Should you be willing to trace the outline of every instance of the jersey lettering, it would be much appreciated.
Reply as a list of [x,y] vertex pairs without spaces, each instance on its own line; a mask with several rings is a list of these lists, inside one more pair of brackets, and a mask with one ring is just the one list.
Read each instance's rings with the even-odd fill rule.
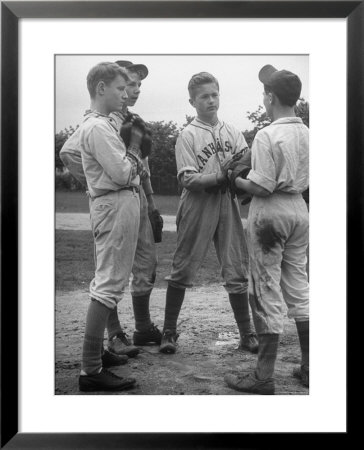
[[231,152],[232,150],[232,146],[230,142],[229,141],[225,141],[225,151],[227,152]]
[[212,156],[212,152],[207,148],[209,147],[205,147],[202,151],[206,156],[208,159]]
[[200,155],[197,155],[198,160],[199,159],[203,166],[207,163],[208,160],[207,160]]

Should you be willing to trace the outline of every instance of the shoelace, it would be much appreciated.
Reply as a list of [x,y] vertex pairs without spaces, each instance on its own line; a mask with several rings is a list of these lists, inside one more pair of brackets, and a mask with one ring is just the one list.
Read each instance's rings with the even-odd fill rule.
[[104,368],[102,369],[104,373],[104,374],[113,378],[119,379],[120,380],[124,378],[122,377],[121,377],[108,370]]
[[177,340],[179,336],[179,334],[177,333],[173,333],[172,331],[168,330],[164,332],[164,336],[167,340],[171,342],[172,340],[177,341]]
[[130,341],[128,340],[127,335],[125,332],[119,332],[116,337],[117,338],[118,338],[124,343],[127,345],[131,345]]

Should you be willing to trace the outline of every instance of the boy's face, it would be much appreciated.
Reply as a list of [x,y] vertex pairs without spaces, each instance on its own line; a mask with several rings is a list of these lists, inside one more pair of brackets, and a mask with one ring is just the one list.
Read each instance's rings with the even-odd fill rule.
[[137,73],[133,72],[127,71],[130,81],[127,83],[126,90],[128,97],[126,104],[128,106],[134,106],[140,94],[141,81],[139,76]]
[[272,104],[273,100],[272,95],[271,93],[266,93],[264,90],[263,93],[263,103],[266,110],[267,115],[271,118],[272,118],[273,105]]
[[196,110],[198,117],[205,121],[210,122],[215,121],[217,117],[217,113],[219,106],[219,89],[215,83],[207,83],[195,88],[194,93],[194,97],[190,99],[190,103]]
[[105,108],[109,113],[113,111],[121,111],[128,97],[126,90],[126,81],[121,75],[117,75],[117,77],[113,81],[108,84],[104,84],[100,87],[102,94],[104,104]]

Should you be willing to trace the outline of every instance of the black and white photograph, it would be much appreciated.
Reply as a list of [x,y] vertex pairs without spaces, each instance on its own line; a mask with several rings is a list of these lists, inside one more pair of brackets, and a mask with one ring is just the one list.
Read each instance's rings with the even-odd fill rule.
[[355,2],[176,1],[149,1],[71,2],[2,2],[2,125],[1,360],[1,444],[16,448],[187,448],[243,448],[289,433],[295,441],[298,434],[347,433],[347,313],[349,292],[356,290],[362,265],[353,262],[360,246],[362,201],[362,63],[363,3]]
[[132,54],[72,55],[55,55],[55,286],[55,394],[60,395],[91,394],[140,395],[309,395],[309,260],[309,55],[154,55]]

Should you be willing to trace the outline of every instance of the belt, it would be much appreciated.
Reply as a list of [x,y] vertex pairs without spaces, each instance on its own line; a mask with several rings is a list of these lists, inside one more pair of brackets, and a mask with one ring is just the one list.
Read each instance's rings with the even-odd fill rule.
[[128,190],[137,193],[139,193],[140,189],[138,185],[137,187],[136,185],[134,186],[125,186],[120,188],[116,190],[110,190],[101,194],[97,196],[92,197],[89,193],[90,192],[86,191],[87,195],[93,199],[100,197],[113,192],[118,192],[124,190]]
[[128,190],[139,193],[140,189],[139,186],[126,186],[119,189],[120,190]]

